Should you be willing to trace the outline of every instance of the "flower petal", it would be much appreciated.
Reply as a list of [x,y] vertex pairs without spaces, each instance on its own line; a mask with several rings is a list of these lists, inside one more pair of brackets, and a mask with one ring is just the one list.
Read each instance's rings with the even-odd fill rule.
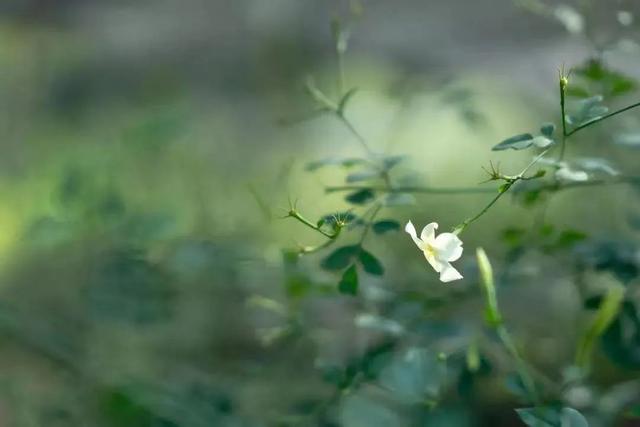
[[464,278],[452,265],[448,263],[444,263],[443,268],[440,272],[440,280],[445,283],[457,280]]
[[446,263],[442,261],[435,257],[432,253],[428,251],[424,251],[424,254],[426,259],[433,269],[437,272],[441,272],[444,267]]
[[438,226],[437,222],[433,222],[428,224],[423,228],[420,238],[425,242],[429,242],[434,240],[435,236],[435,230],[437,230]]
[[418,246],[421,250],[423,246],[423,242],[417,236],[417,234],[414,226],[411,221],[407,221],[409,222],[405,225],[405,232],[407,232],[411,237],[417,246]]
[[455,261],[461,257],[463,250],[461,241],[455,233],[442,233],[435,238],[434,246],[437,250],[437,255],[441,260],[450,262]]

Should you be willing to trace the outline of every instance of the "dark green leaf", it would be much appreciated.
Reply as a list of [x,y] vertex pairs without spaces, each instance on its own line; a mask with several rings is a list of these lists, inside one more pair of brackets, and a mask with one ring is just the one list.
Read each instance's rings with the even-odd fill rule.
[[339,292],[343,294],[353,295],[357,295],[358,289],[358,275],[356,265],[352,264],[343,274],[338,286]]
[[570,247],[583,240],[587,238],[587,235],[579,231],[575,230],[566,230],[561,232],[556,243],[556,246],[561,247]]
[[540,130],[541,134],[549,138],[551,138],[553,134],[555,131],[555,124],[551,123],[545,123],[541,126]]
[[357,220],[357,216],[350,212],[336,212],[336,213],[325,215],[321,219],[325,224],[333,226],[339,221],[344,222],[342,223],[348,224],[353,222]]
[[374,223],[372,227],[373,231],[377,234],[383,234],[390,231],[398,231],[401,229],[401,225],[397,221],[393,220],[382,220]]
[[379,276],[384,274],[384,269],[382,265],[378,259],[373,255],[369,252],[363,249],[359,252],[359,259],[362,264],[365,271],[370,274]]
[[375,196],[374,192],[370,189],[364,189],[348,194],[345,198],[345,200],[353,204],[362,205],[367,203],[371,201]]
[[360,246],[356,245],[350,245],[341,247],[335,250],[327,257],[321,262],[321,267],[327,270],[334,271],[341,270],[347,267],[358,254],[360,251]]
[[519,150],[527,148],[533,143],[533,136],[527,132],[523,134],[519,134],[504,140],[492,148],[493,151],[498,151],[502,150],[511,149]]
[[615,363],[627,369],[640,369],[640,318],[634,304],[630,301],[626,301],[616,318],[602,336],[602,344],[604,353]]

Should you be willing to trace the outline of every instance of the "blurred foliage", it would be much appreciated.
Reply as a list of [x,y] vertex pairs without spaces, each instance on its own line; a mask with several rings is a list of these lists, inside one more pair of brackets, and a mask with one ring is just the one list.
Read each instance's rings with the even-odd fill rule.
[[[264,427],[269,426],[582,426],[635,425],[640,417],[640,323],[637,286],[640,281],[638,183],[580,188],[582,175],[590,182],[619,179],[636,172],[640,130],[637,111],[595,126],[606,115],[636,100],[638,52],[623,50],[637,38],[634,3],[607,8],[614,25],[599,25],[600,8],[526,0],[497,9],[490,2],[408,2],[402,5],[352,1],[312,2],[126,2],[10,0],[0,3],[0,100],[3,155],[0,159],[0,426]],[[465,249],[482,245],[492,257],[495,290],[517,349],[532,369],[544,405],[534,405],[493,324],[483,326],[480,271],[468,253],[458,262],[465,281],[440,284],[401,229],[408,219],[440,218],[448,228],[499,193],[510,189],[511,200],[465,233]],[[568,148],[571,156],[530,171],[534,179],[512,182],[513,189],[487,183],[470,192],[414,191],[440,183],[454,190],[486,179],[479,167],[494,158],[514,160],[488,171],[496,178],[536,150],[559,147],[562,139],[552,85],[535,86],[533,74],[553,74],[558,58],[572,59],[587,48],[590,54],[571,69],[566,118],[571,130],[595,124]],[[489,64],[462,47],[476,37],[472,27],[484,21],[499,33],[475,41],[486,48],[513,37],[517,44]],[[582,343],[591,359],[590,375],[575,367],[574,351]],[[560,170],[577,189],[565,192],[554,181]],[[624,291],[617,304],[607,303],[618,286]],[[287,197],[302,199],[282,213]],[[517,65],[526,50],[527,74]]]

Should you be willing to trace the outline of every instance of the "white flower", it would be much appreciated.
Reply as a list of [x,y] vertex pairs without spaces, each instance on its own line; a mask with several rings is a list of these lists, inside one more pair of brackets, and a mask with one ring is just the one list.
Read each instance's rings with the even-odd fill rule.
[[410,220],[405,226],[405,230],[411,237],[420,250],[422,250],[426,259],[436,272],[440,273],[440,280],[444,283],[464,278],[450,263],[457,260],[461,257],[463,251],[462,242],[455,233],[442,233],[436,237],[434,231],[438,228],[438,224],[434,222],[429,224],[424,227],[418,239],[415,228]]

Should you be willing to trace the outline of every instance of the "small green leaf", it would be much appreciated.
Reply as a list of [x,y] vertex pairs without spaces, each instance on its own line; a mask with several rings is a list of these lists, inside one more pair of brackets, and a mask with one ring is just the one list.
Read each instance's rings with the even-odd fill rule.
[[375,196],[374,192],[370,189],[362,189],[355,192],[348,194],[345,198],[345,200],[353,204],[359,205],[363,205],[371,201]]
[[383,165],[384,169],[388,171],[390,170],[398,164],[405,160],[408,156],[399,155],[395,155],[393,156],[387,156],[383,158]]
[[358,254],[360,250],[360,246],[356,245],[350,245],[341,247],[335,250],[324,259],[321,263],[321,267],[327,270],[334,271],[341,270],[347,267]]
[[376,257],[366,250],[362,249],[359,254],[359,259],[365,271],[370,274],[380,276],[384,274],[384,268],[380,262]]
[[358,289],[358,275],[356,265],[352,264],[343,274],[338,286],[339,292],[343,294],[353,295],[357,295]]
[[590,96],[590,93],[587,88],[573,84],[572,84],[567,87],[567,88],[566,92],[567,96],[575,98],[586,98]]
[[526,230],[522,228],[511,227],[506,229],[502,231],[502,237],[505,243],[510,246],[516,246],[520,245],[523,241],[523,239],[526,235]]
[[541,134],[549,138],[551,138],[556,129],[555,124],[551,123],[545,123],[541,126],[540,130]]
[[516,135],[504,140],[492,148],[493,151],[499,151],[508,149],[512,149],[519,150],[527,148],[533,143],[533,136],[528,133]]
[[562,408],[558,407],[534,407],[532,408],[524,408],[516,409],[517,414],[526,425],[532,427],[588,427],[588,422],[582,414],[573,408],[566,407]]
[[382,220],[374,223],[372,227],[373,231],[377,234],[383,234],[390,231],[398,231],[401,229],[401,225],[397,221],[391,220]]
[[326,218],[320,218],[317,222],[316,226],[319,228],[323,226],[324,225],[326,220],[324,219]]

